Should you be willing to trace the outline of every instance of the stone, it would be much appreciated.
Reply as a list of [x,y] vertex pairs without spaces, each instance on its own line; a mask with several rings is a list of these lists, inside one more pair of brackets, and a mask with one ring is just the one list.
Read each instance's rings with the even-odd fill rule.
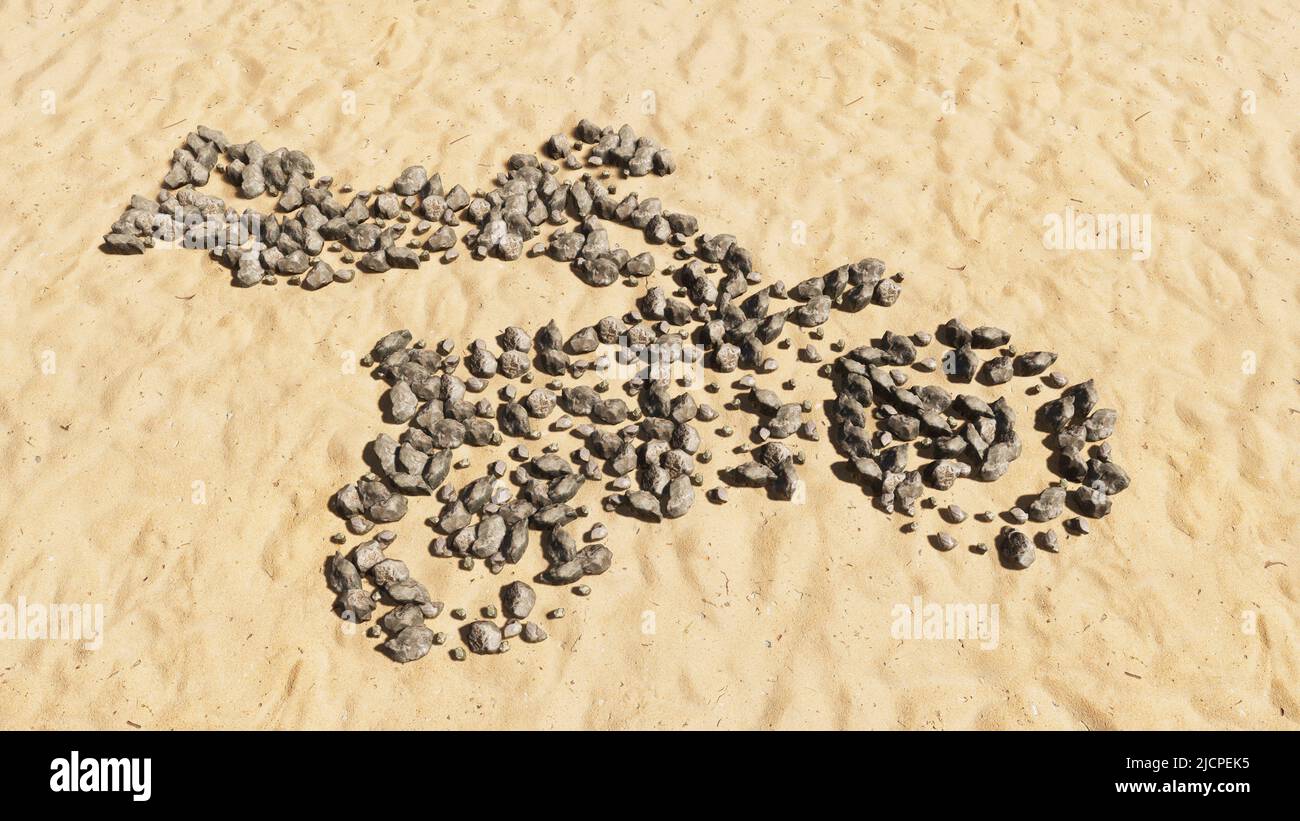
[[414,392],[406,381],[400,380],[389,389],[388,399],[393,420],[399,423],[407,423],[414,417],[419,407],[419,401]]
[[1014,360],[1014,369],[1016,374],[1022,376],[1033,376],[1041,374],[1056,361],[1058,355],[1052,352],[1037,351],[1017,355]]
[[360,588],[353,588],[340,595],[338,601],[338,607],[342,618],[353,623],[358,623],[369,621],[375,608],[375,602],[369,593]]
[[731,480],[735,485],[751,487],[762,487],[775,478],[775,472],[766,465],[755,462],[749,462],[736,467],[730,473]]
[[424,624],[424,614],[420,610],[420,605],[407,600],[407,603],[397,605],[382,617],[379,624],[389,633],[395,635],[412,626]]
[[429,180],[427,171],[423,166],[415,165],[405,168],[393,183],[392,188],[394,193],[401,196],[409,196],[421,194]]
[[650,492],[643,490],[630,490],[623,498],[623,502],[632,513],[638,517],[652,521],[658,521],[661,517],[659,498]]
[[955,349],[970,344],[972,338],[971,333],[960,320],[953,318],[946,322],[937,329],[936,337],[942,344]]
[[1066,498],[1066,491],[1058,486],[1051,486],[1042,491],[1039,495],[1029,506],[1028,517],[1035,522],[1042,523],[1050,521],[1060,516],[1064,509]]
[[983,378],[991,385],[1000,385],[1010,381],[1014,375],[1013,368],[1013,360],[1006,356],[999,356],[986,361],[981,368]]
[[107,253],[128,255],[129,254],[142,254],[146,248],[145,241],[129,234],[121,233],[109,233],[104,236],[104,249]]
[[1035,558],[1035,548],[1026,535],[1020,531],[1009,528],[1002,535],[998,548],[1000,557],[1004,566],[1013,569],[1025,569],[1032,565]]
[[516,581],[502,587],[500,593],[502,602],[503,612],[510,618],[522,620],[528,617],[536,603],[536,595],[534,590],[527,584],[521,581]]
[[504,639],[500,628],[491,621],[483,620],[478,620],[469,624],[465,629],[465,643],[470,652],[482,655],[497,653],[501,651]]
[[663,514],[666,519],[679,518],[687,513],[693,504],[695,498],[693,489],[688,476],[679,476],[669,482],[664,497]]
[[1071,494],[1072,500],[1076,508],[1085,515],[1094,518],[1101,518],[1108,514],[1111,508],[1111,499],[1105,492],[1085,485],[1080,485]]
[[387,588],[409,579],[410,575],[407,566],[401,560],[385,558],[370,568],[369,573],[374,582],[381,587]]
[[365,513],[373,521],[377,523],[388,523],[397,521],[404,517],[408,506],[406,496],[399,494],[393,494],[383,501],[370,506]]
[[586,547],[579,551],[575,559],[581,567],[584,575],[600,575],[607,571],[612,563],[612,553],[604,544],[594,544]]
[[987,326],[980,326],[971,331],[971,345],[975,348],[995,348],[1008,344],[1011,335],[1006,331],[999,328]]
[[1095,442],[1108,438],[1113,434],[1117,418],[1117,411],[1107,408],[1102,408],[1094,411],[1083,424],[1086,435],[1087,442]]
[[1069,382],[1068,378],[1065,374],[1058,371],[1054,371],[1041,378],[1044,384],[1051,388],[1058,389],[1065,387]]
[[832,303],[831,297],[823,295],[817,295],[801,306],[793,310],[788,320],[801,327],[808,328],[821,325],[829,320]]
[[336,552],[329,562],[329,571],[328,575],[330,587],[337,593],[342,594],[350,590],[362,588],[362,579],[358,568],[350,561],[337,552]]

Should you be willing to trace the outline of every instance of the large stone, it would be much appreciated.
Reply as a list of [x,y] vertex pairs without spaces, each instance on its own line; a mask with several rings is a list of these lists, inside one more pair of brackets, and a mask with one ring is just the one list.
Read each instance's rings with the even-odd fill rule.
[[407,627],[395,636],[384,643],[383,648],[394,660],[404,663],[416,660],[427,655],[434,642],[434,632],[422,624],[414,624]]
[[468,625],[465,631],[465,644],[471,652],[482,655],[498,653],[501,649],[503,640],[502,630],[491,621],[479,620]]
[[516,581],[502,587],[500,592],[504,613],[509,617],[515,619],[526,619],[531,612],[536,603],[536,593],[527,583],[520,581]]

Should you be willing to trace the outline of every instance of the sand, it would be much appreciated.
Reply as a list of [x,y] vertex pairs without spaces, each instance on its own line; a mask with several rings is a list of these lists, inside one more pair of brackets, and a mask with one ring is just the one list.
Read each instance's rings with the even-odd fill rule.
[[[118,3],[6,3],[0,169],[6,182],[0,334],[0,578],[6,601],[102,604],[103,646],[52,640],[0,640],[3,728],[1295,728],[1300,717],[1297,526],[1297,253],[1296,25],[1286,10],[1159,8],[1092,0],[1056,11],[1020,4],[783,5],[779,3],[395,4],[381,13],[285,2],[247,13],[235,4],[124,6]],[[365,277],[312,294],[284,287],[237,290],[217,263],[191,251],[108,258],[96,245],[131,193],[154,194],[172,149],[200,122],[238,139],[305,149],[336,180],[363,186],[389,181],[408,163],[427,162],[449,182],[484,185],[513,151],[528,151],[581,117],[631,125],[675,150],[679,172],[633,185],[742,238],[762,271],[791,283],[870,254],[909,274],[896,307],[833,316],[826,335],[861,342],[886,330],[930,329],[950,316],[1006,327],[1022,349],[1055,349],[1071,378],[1096,378],[1103,402],[1121,412],[1113,448],[1134,482],[1090,535],[1016,573],[963,547],[987,531],[950,527],[964,545],[948,554],[909,534],[833,473],[830,444],[806,445],[807,505],[774,504],[752,490],[663,526],[607,517],[616,562],[541,645],[457,664],[439,652],[411,665],[392,664],[332,614],[321,566],[340,523],[324,506],[329,493],[361,471],[361,447],[378,432],[379,384],[345,366],[389,329],[467,340],[553,314],[567,330],[626,309],[635,292],[621,286],[593,291],[547,260],[453,264]],[[1151,255],[1044,248],[1044,217],[1076,211],[1152,216]],[[892,611],[919,596],[923,602],[999,605],[999,641],[897,639]],[[487,605],[510,575],[465,574],[430,555],[416,504],[392,550],[451,607]],[[969,510],[1003,509],[1049,480],[1035,435],[1004,481],[936,494]],[[800,390],[824,399],[830,388],[803,365]]]

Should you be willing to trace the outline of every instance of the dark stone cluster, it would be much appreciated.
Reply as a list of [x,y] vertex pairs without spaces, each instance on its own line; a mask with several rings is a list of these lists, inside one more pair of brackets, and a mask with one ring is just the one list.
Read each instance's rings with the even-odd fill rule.
[[[869,257],[794,284],[765,283],[750,251],[731,234],[703,232],[696,218],[634,191],[620,192],[615,179],[674,172],[672,152],[627,127],[603,128],[583,119],[569,136],[556,134],[543,144],[542,155],[514,154],[488,189],[446,188],[438,174],[410,165],[389,185],[355,193],[315,174],[314,162],[300,151],[230,143],[220,132],[200,127],[178,148],[157,200],[135,197],[104,239],[108,253],[139,253],[160,241],[210,250],[242,286],[285,281],[313,291],[361,272],[418,267],[436,253],[449,263],[465,248],[476,259],[532,256],[564,263],[588,286],[639,285],[628,312],[565,331],[553,320],[533,328],[507,327],[489,341],[425,343],[403,328],[379,339],[361,363],[388,386],[380,404],[385,423],[403,426],[399,433],[380,432],[365,450],[368,471],[333,494],[329,506],[363,542],[326,560],[326,575],[340,615],[351,623],[371,622],[379,603],[391,608],[368,630],[398,662],[419,659],[449,637],[426,626],[445,610],[399,559],[386,557],[396,533],[378,527],[404,520],[413,504],[432,504],[430,553],[472,571],[479,563],[495,574],[521,562],[536,540],[545,566],[531,581],[545,590],[568,585],[577,596],[614,563],[604,523],[578,526],[592,512],[579,496],[601,486],[600,509],[654,523],[687,515],[702,494],[715,505],[728,502],[728,488],[761,488],[774,500],[798,500],[804,491],[798,442],[820,442],[821,408],[758,385],[755,376],[779,369],[773,348],[789,348],[802,333],[797,361],[819,365],[834,394],[824,407],[831,443],[846,461],[841,475],[863,486],[884,513],[915,517],[961,480],[995,482],[1023,452],[1016,416],[1004,397],[988,402],[958,387],[972,382],[993,389],[1019,377],[1040,380],[1028,392],[1066,389],[1038,410],[1035,426],[1049,434],[1050,464],[1061,480],[1005,512],[995,542],[1005,567],[1028,568],[1038,550],[1059,551],[1061,542],[1049,525],[1038,532],[1036,545],[1017,526],[1049,523],[1073,509],[1066,532],[1082,536],[1130,481],[1109,453],[1116,411],[1100,407],[1092,381],[1069,386],[1049,351],[1016,352],[1007,331],[987,326],[969,329],[957,319],[909,335],[890,332],[864,346],[830,345],[839,356],[824,364],[818,344],[833,313],[892,306],[905,278]],[[448,651],[452,658],[505,652],[514,636],[532,644],[548,637],[531,615],[538,599],[533,585],[516,580],[472,622],[467,608],[452,608],[463,645]],[[753,415],[748,443],[732,449],[742,460],[715,472],[722,483],[705,490],[710,438],[735,434],[706,398],[723,390],[710,374],[732,379],[726,408]],[[274,213],[235,209],[198,191],[215,174],[224,174],[243,197],[276,196]],[[472,464],[461,448],[507,448],[481,475],[459,477]],[[606,227],[610,222],[638,230],[647,250],[618,248]],[[953,388],[910,383],[915,373],[942,375]],[[962,523],[967,513],[953,503],[939,512],[946,523]],[[929,536],[936,550],[952,550],[957,539],[940,531]],[[649,248],[669,246],[673,261],[661,267]],[[924,353],[936,340],[944,349],[936,359]]]
[[[462,244],[477,258],[518,259],[543,225],[562,226],[574,217],[578,230],[557,232],[549,245],[551,256],[568,261],[591,285],[609,285],[619,277],[647,277],[656,266],[648,251],[634,256],[611,246],[599,220],[617,220],[645,230],[648,241],[661,243],[695,234],[696,219],[687,215],[663,213],[653,198],[641,204],[634,193],[614,200],[615,186],[587,173],[572,181],[559,180],[561,165],[531,154],[514,154],[492,188],[470,192],[460,185],[445,187],[440,175],[418,165],[406,168],[390,185],[355,192],[345,184],[335,192],[332,177],[317,177],[315,163],[302,151],[281,148],[268,152],[258,142],[232,143],[222,132],[200,125],[173,153],[172,164],[155,199],[135,196],[104,238],[104,252],[135,255],[160,244],[207,251],[231,271],[233,284],[244,287],[284,282],[310,290],[354,279],[356,272],[381,273],[393,269],[415,269],[438,253],[444,263],[458,258]],[[588,167],[605,180],[617,169],[629,177],[670,173],[677,167],[671,153],[647,137],[637,137],[629,126],[602,129],[583,119],[572,143],[559,134],[547,141],[544,149],[567,169]],[[276,198],[272,211],[237,210],[219,197],[199,192],[215,174],[224,176],[242,199]]]

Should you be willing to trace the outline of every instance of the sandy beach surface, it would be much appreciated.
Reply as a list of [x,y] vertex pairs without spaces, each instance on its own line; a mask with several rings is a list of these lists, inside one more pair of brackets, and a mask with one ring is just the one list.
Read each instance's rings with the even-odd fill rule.
[[[1294,505],[1300,418],[1300,252],[1296,9],[1279,6],[1085,1],[1067,8],[1018,3],[428,3],[126,4],[13,1],[1,8],[0,81],[7,93],[0,138],[7,218],[0,221],[0,585],[4,601],[102,605],[103,642],[0,639],[2,728],[1296,728],[1300,717],[1300,517]],[[826,341],[929,329],[951,317],[1007,328],[1020,349],[1060,351],[1057,367],[1076,381],[1090,377],[1121,418],[1112,445],[1134,482],[1092,532],[1017,573],[965,548],[995,529],[972,521],[949,528],[963,546],[942,554],[924,540],[940,523],[930,510],[914,535],[831,469],[840,460],[826,440],[805,444],[806,504],[776,503],[751,490],[659,526],[603,514],[616,560],[586,599],[547,589],[544,604],[568,609],[545,643],[456,664],[440,650],[413,664],[393,664],[334,614],[321,569],[341,522],[325,508],[328,494],[363,471],[362,447],[379,432],[382,384],[347,366],[393,328],[464,341],[554,317],[568,331],[629,308],[639,289],[584,287],[566,267],[546,260],[459,262],[366,276],[313,293],[283,286],[240,289],[202,252],[105,256],[98,242],[132,193],[154,196],[172,151],[197,124],[311,154],[319,171],[360,188],[389,182],[406,164],[423,163],[471,189],[488,184],[507,158],[586,117],[650,134],[677,153],[679,172],[628,183],[741,238],[767,278],[794,282],[868,255],[908,274],[897,306],[831,316]],[[497,577],[428,555],[427,500],[415,500],[391,551],[452,608],[493,604],[500,584],[538,572],[540,556]],[[1150,246],[1091,250],[1046,247],[1045,224],[1068,213],[1149,217]],[[894,616],[916,602],[997,606],[997,640],[900,637]],[[1051,480],[1036,433],[1005,479],[934,494],[972,511],[1005,509]],[[786,352],[766,385],[795,376],[797,398],[828,399],[829,385]],[[737,458],[717,442],[708,485]],[[1026,415],[1036,402],[1017,379],[1012,403]]]

